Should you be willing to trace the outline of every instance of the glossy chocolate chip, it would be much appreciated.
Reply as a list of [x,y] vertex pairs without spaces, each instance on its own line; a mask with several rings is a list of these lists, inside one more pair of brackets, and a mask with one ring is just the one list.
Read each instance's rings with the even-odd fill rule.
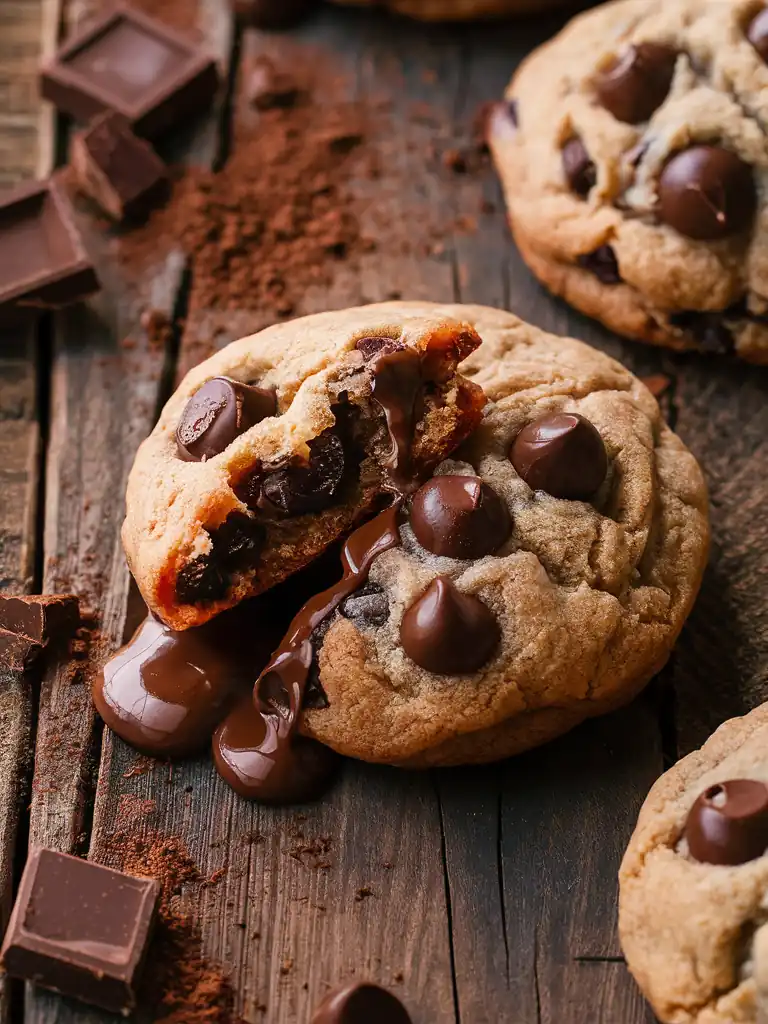
[[276,398],[273,390],[250,386],[224,377],[217,377],[204,383],[187,403],[177,426],[176,437],[179,456],[186,461],[200,461],[211,458],[221,453],[241,434],[260,421],[276,413]]
[[217,562],[226,568],[235,571],[242,571],[254,568],[258,563],[266,536],[265,527],[251,516],[241,512],[232,512],[221,526],[210,532],[211,539]]
[[662,220],[681,234],[694,240],[713,241],[730,236],[748,228],[752,221],[757,207],[757,194],[752,168],[735,154],[719,146],[697,145],[677,153],[666,163],[659,180],[659,213]]
[[733,333],[726,320],[729,311],[684,311],[669,315],[669,321],[671,325],[682,330],[693,340],[700,351],[710,354],[733,354],[735,347]]
[[578,137],[574,137],[565,144],[562,150],[562,164],[566,179],[571,189],[580,197],[586,199],[590,192],[597,182],[597,173],[595,165],[591,159],[582,140]]
[[378,355],[400,350],[405,347],[402,342],[393,338],[378,336],[360,338],[356,343],[356,349],[361,352],[366,363]]
[[577,261],[578,265],[594,274],[602,283],[609,285],[619,284],[622,280],[615,252],[611,246],[606,244],[601,246],[589,253],[578,256]]
[[340,611],[343,616],[353,621],[360,626],[368,626],[381,627],[388,621],[390,613],[389,603],[386,593],[378,584],[368,581],[341,604]]
[[276,471],[264,477],[261,486],[263,498],[286,515],[293,516],[319,511],[330,505],[343,478],[345,463],[344,448],[339,438],[330,431],[309,442],[310,458],[308,465],[292,465]]
[[673,79],[678,52],[671,47],[653,43],[642,43],[636,46],[630,46],[595,78],[595,89],[600,103],[619,121],[631,124],[638,124],[648,120],[667,98]]
[[747,32],[747,38],[762,58],[764,62],[768,63],[768,8],[763,8],[754,18],[748,27]]
[[573,500],[588,500],[601,486],[607,473],[608,463],[606,451],[601,436],[592,423],[580,414],[560,413],[542,416],[530,423],[519,432],[511,448],[510,458],[517,472],[532,490],[547,492],[555,497]]
[[450,676],[466,674],[477,671],[491,658],[500,640],[500,631],[494,615],[481,600],[458,590],[448,577],[437,577],[404,613],[400,630],[400,639],[406,655],[419,666],[432,673]]
[[220,600],[226,596],[229,584],[229,577],[221,568],[216,558],[210,555],[202,555],[191,562],[178,573],[176,584],[176,596],[178,601],[183,604],[190,604]]
[[762,856],[768,848],[768,788],[762,782],[740,779],[713,785],[698,797],[689,814],[684,831],[690,855],[700,862],[721,865],[739,865]]
[[511,531],[512,524],[507,505],[492,488],[477,477],[469,476],[445,475],[432,478],[419,489],[413,497],[410,519],[411,528],[420,544],[434,554],[460,559],[477,559],[493,553],[505,542]]
[[412,1024],[411,1018],[402,1003],[393,995],[381,987],[368,983],[356,983],[330,993],[313,1014],[310,1024]]

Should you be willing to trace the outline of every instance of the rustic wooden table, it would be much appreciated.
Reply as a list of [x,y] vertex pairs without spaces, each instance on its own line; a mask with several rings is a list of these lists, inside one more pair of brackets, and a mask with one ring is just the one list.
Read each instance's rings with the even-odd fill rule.
[[[406,223],[417,241],[426,210],[447,229],[441,254],[373,252],[297,312],[382,299],[390,295],[499,304],[552,331],[573,334],[616,356],[641,375],[665,374],[667,417],[703,463],[711,489],[715,544],[703,591],[670,664],[646,694],[624,711],[586,725],[542,750],[494,767],[417,774],[348,762],[331,794],[306,809],[270,809],[241,801],[220,781],[207,758],[141,771],[134,752],[100,727],[91,708],[88,679],[136,620],[119,538],[125,481],[137,445],[150,428],[179,370],[211,346],[258,326],[258,317],[217,317],[198,311],[166,351],[147,344],[137,322],[146,305],[178,313],[195,302],[180,252],[158,253],[157,265],[129,278],[99,228],[83,215],[81,225],[106,287],[92,302],[56,316],[37,331],[6,329],[0,333],[0,589],[77,592],[100,613],[101,636],[75,682],[65,668],[48,668],[35,691],[14,687],[0,692],[0,905],[3,928],[23,853],[30,840],[114,863],[114,835],[178,837],[209,884],[184,886],[177,900],[200,927],[204,954],[231,973],[237,1020],[302,1024],[330,985],[366,976],[394,988],[412,1009],[417,1024],[586,1024],[636,1024],[653,1019],[623,964],[616,929],[617,868],[643,796],[664,766],[701,743],[717,724],[765,699],[768,664],[768,518],[765,507],[768,466],[768,379],[764,372],[715,359],[680,357],[619,341],[545,295],[528,274],[508,236],[494,172],[454,175],[429,154],[466,141],[478,104],[498,97],[517,61],[559,26],[557,16],[504,25],[430,29],[361,12],[324,9],[304,27],[288,35],[234,34],[225,0],[189,0],[197,24],[230,70],[231,100],[196,130],[186,159],[217,165],[249,121],[242,94],[248,64],[264,50],[299,60],[305,44],[321,48],[348,82],[350,96],[390,101],[389,128],[380,141],[385,174],[380,183],[359,182],[360,196],[376,209],[377,232]],[[3,180],[46,173],[66,131],[36,101],[35,64],[98,0],[1,0],[0,22],[0,149]],[[5,987],[0,996],[0,1022],[96,1024],[107,1016],[38,991]],[[459,218],[471,210],[477,229],[461,230]],[[497,211],[478,214],[484,199]],[[431,113],[414,117],[414,104]]]

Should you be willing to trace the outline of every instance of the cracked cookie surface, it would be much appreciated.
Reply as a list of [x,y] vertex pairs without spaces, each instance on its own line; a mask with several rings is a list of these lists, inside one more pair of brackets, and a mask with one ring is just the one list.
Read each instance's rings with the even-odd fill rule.
[[762,0],[618,0],[575,18],[562,33],[527,59],[508,86],[506,101],[489,121],[489,140],[504,187],[511,226],[522,255],[538,278],[570,303],[624,335],[660,345],[736,355],[750,361],[768,363],[768,144],[768,14]]
[[309,563],[368,514],[397,481],[398,474],[426,475],[478,424],[484,400],[481,389],[456,373],[456,364],[480,343],[474,328],[431,309],[416,310],[392,305],[321,314],[280,324],[229,345],[188,373],[165,407],[152,434],[141,445],[128,481],[123,541],[129,565],[150,610],[175,630],[200,625],[221,611],[266,590]]
[[[721,726],[699,750],[682,759],[655,783],[644,804],[620,871],[620,935],[629,968],[662,1021],[678,1024],[757,1024],[768,1009],[768,819],[765,791],[759,806],[738,809],[728,822],[730,849],[716,851],[715,863],[698,859],[708,855],[701,849],[700,829],[695,830],[696,846],[691,844],[691,822],[702,799],[717,803],[734,780],[751,780],[753,789],[768,786],[768,704]],[[751,830],[752,850],[745,840],[745,822]],[[733,819],[741,834],[733,833]],[[722,822],[715,832],[723,836]]]
[[[413,521],[413,506],[404,505],[399,543],[373,560],[367,585],[332,614],[313,637],[318,681],[329,706],[304,711],[300,729],[341,752],[362,759],[420,766],[491,761],[543,743],[587,718],[627,702],[663,666],[695,598],[708,552],[707,491],[697,462],[663,421],[657,403],[642,383],[617,362],[578,341],[547,335],[506,312],[480,307],[396,303],[378,309],[406,310],[413,316],[458,318],[473,325],[484,342],[462,365],[462,372],[483,388],[488,400],[480,427],[437,471],[430,487],[443,476],[475,478],[474,494],[487,487],[505,504],[511,526],[486,494],[473,503],[485,510],[479,533],[493,549],[478,558],[477,533],[456,513],[459,529],[444,530],[446,518],[433,494],[418,492],[414,500],[420,518],[431,508],[428,527]],[[586,500],[566,499],[527,485],[515,465],[528,476],[533,461],[547,487],[574,486],[567,473],[553,474],[534,438],[535,459],[509,458],[523,429],[542,420],[588,421],[586,453],[594,449],[594,431],[608,458],[593,478],[598,490]],[[457,661],[445,665],[445,651],[453,648]],[[461,495],[447,519],[466,505]],[[473,665],[467,649],[484,660]],[[468,643],[454,640],[463,631]]]

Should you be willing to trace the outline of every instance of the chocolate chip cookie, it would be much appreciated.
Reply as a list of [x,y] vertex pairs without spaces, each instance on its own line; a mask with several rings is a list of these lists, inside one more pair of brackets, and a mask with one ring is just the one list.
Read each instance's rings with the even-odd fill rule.
[[[707,554],[708,524],[705,483],[695,459],[664,423],[655,400],[641,382],[615,361],[579,342],[545,334],[504,312],[479,307],[392,303],[372,311],[385,322],[405,316],[471,323],[484,343],[462,363],[462,372],[484,390],[487,400],[481,425],[414,493],[403,497],[351,536],[344,553],[345,579],[302,609],[256,685],[255,704],[263,715],[271,705],[288,706],[301,731],[342,753],[367,760],[419,766],[489,761],[541,744],[583,720],[627,702],[665,663],[698,589]],[[301,696],[311,687],[315,699],[302,709]]]
[[721,726],[700,750],[682,759],[656,782],[643,807],[620,871],[620,933],[628,965],[661,1020],[678,1024],[758,1024],[768,1012],[768,758],[768,703],[739,719],[734,719]]
[[201,625],[215,614],[269,588],[311,562],[394,490],[406,490],[433,468],[478,425],[484,400],[481,388],[456,373],[456,365],[480,343],[473,327],[446,316],[434,307],[421,309],[387,306],[323,314],[278,325],[230,345],[190,372],[167,404],[155,429],[139,450],[129,479],[123,539],[129,564],[149,609],[175,630]]
[[504,187],[512,230],[523,257],[537,277],[557,295],[626,336],[669,347],[735,355],[753,362],[768,363],[768,208],[765,201],[768,173],[765,133],[768,122],[768,8],[755,0],[618,0],[576,18],[558,37],[534,53],[521,67],[489,122],[489,141]]

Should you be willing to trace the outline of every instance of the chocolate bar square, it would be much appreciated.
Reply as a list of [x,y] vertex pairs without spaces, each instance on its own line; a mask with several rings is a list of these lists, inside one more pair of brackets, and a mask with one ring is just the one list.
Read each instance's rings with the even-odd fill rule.
[[56,851],[37,847],[30,851],[0,955],[7,973],[114,1012],[129,1014],[135,1005],[135,985],[146,954],[159,893],[159,883],[154,879],[138,878]]
[[117,4],[62,46],[54,58],[41,69],[41,93],[60,110],[83,123],[108,110],[124,115],[138,134],[151,138],[208,105],[214,98],[218,85],[216,61],[187,38],[156,20],[123,4]]
[[52,181],[30,183],[0,196],[0,309],[9,304],[43,307],[65,305],[98,290],[99,284],[95,271],[86,254],[74,224],[71,207],[59,185]]

